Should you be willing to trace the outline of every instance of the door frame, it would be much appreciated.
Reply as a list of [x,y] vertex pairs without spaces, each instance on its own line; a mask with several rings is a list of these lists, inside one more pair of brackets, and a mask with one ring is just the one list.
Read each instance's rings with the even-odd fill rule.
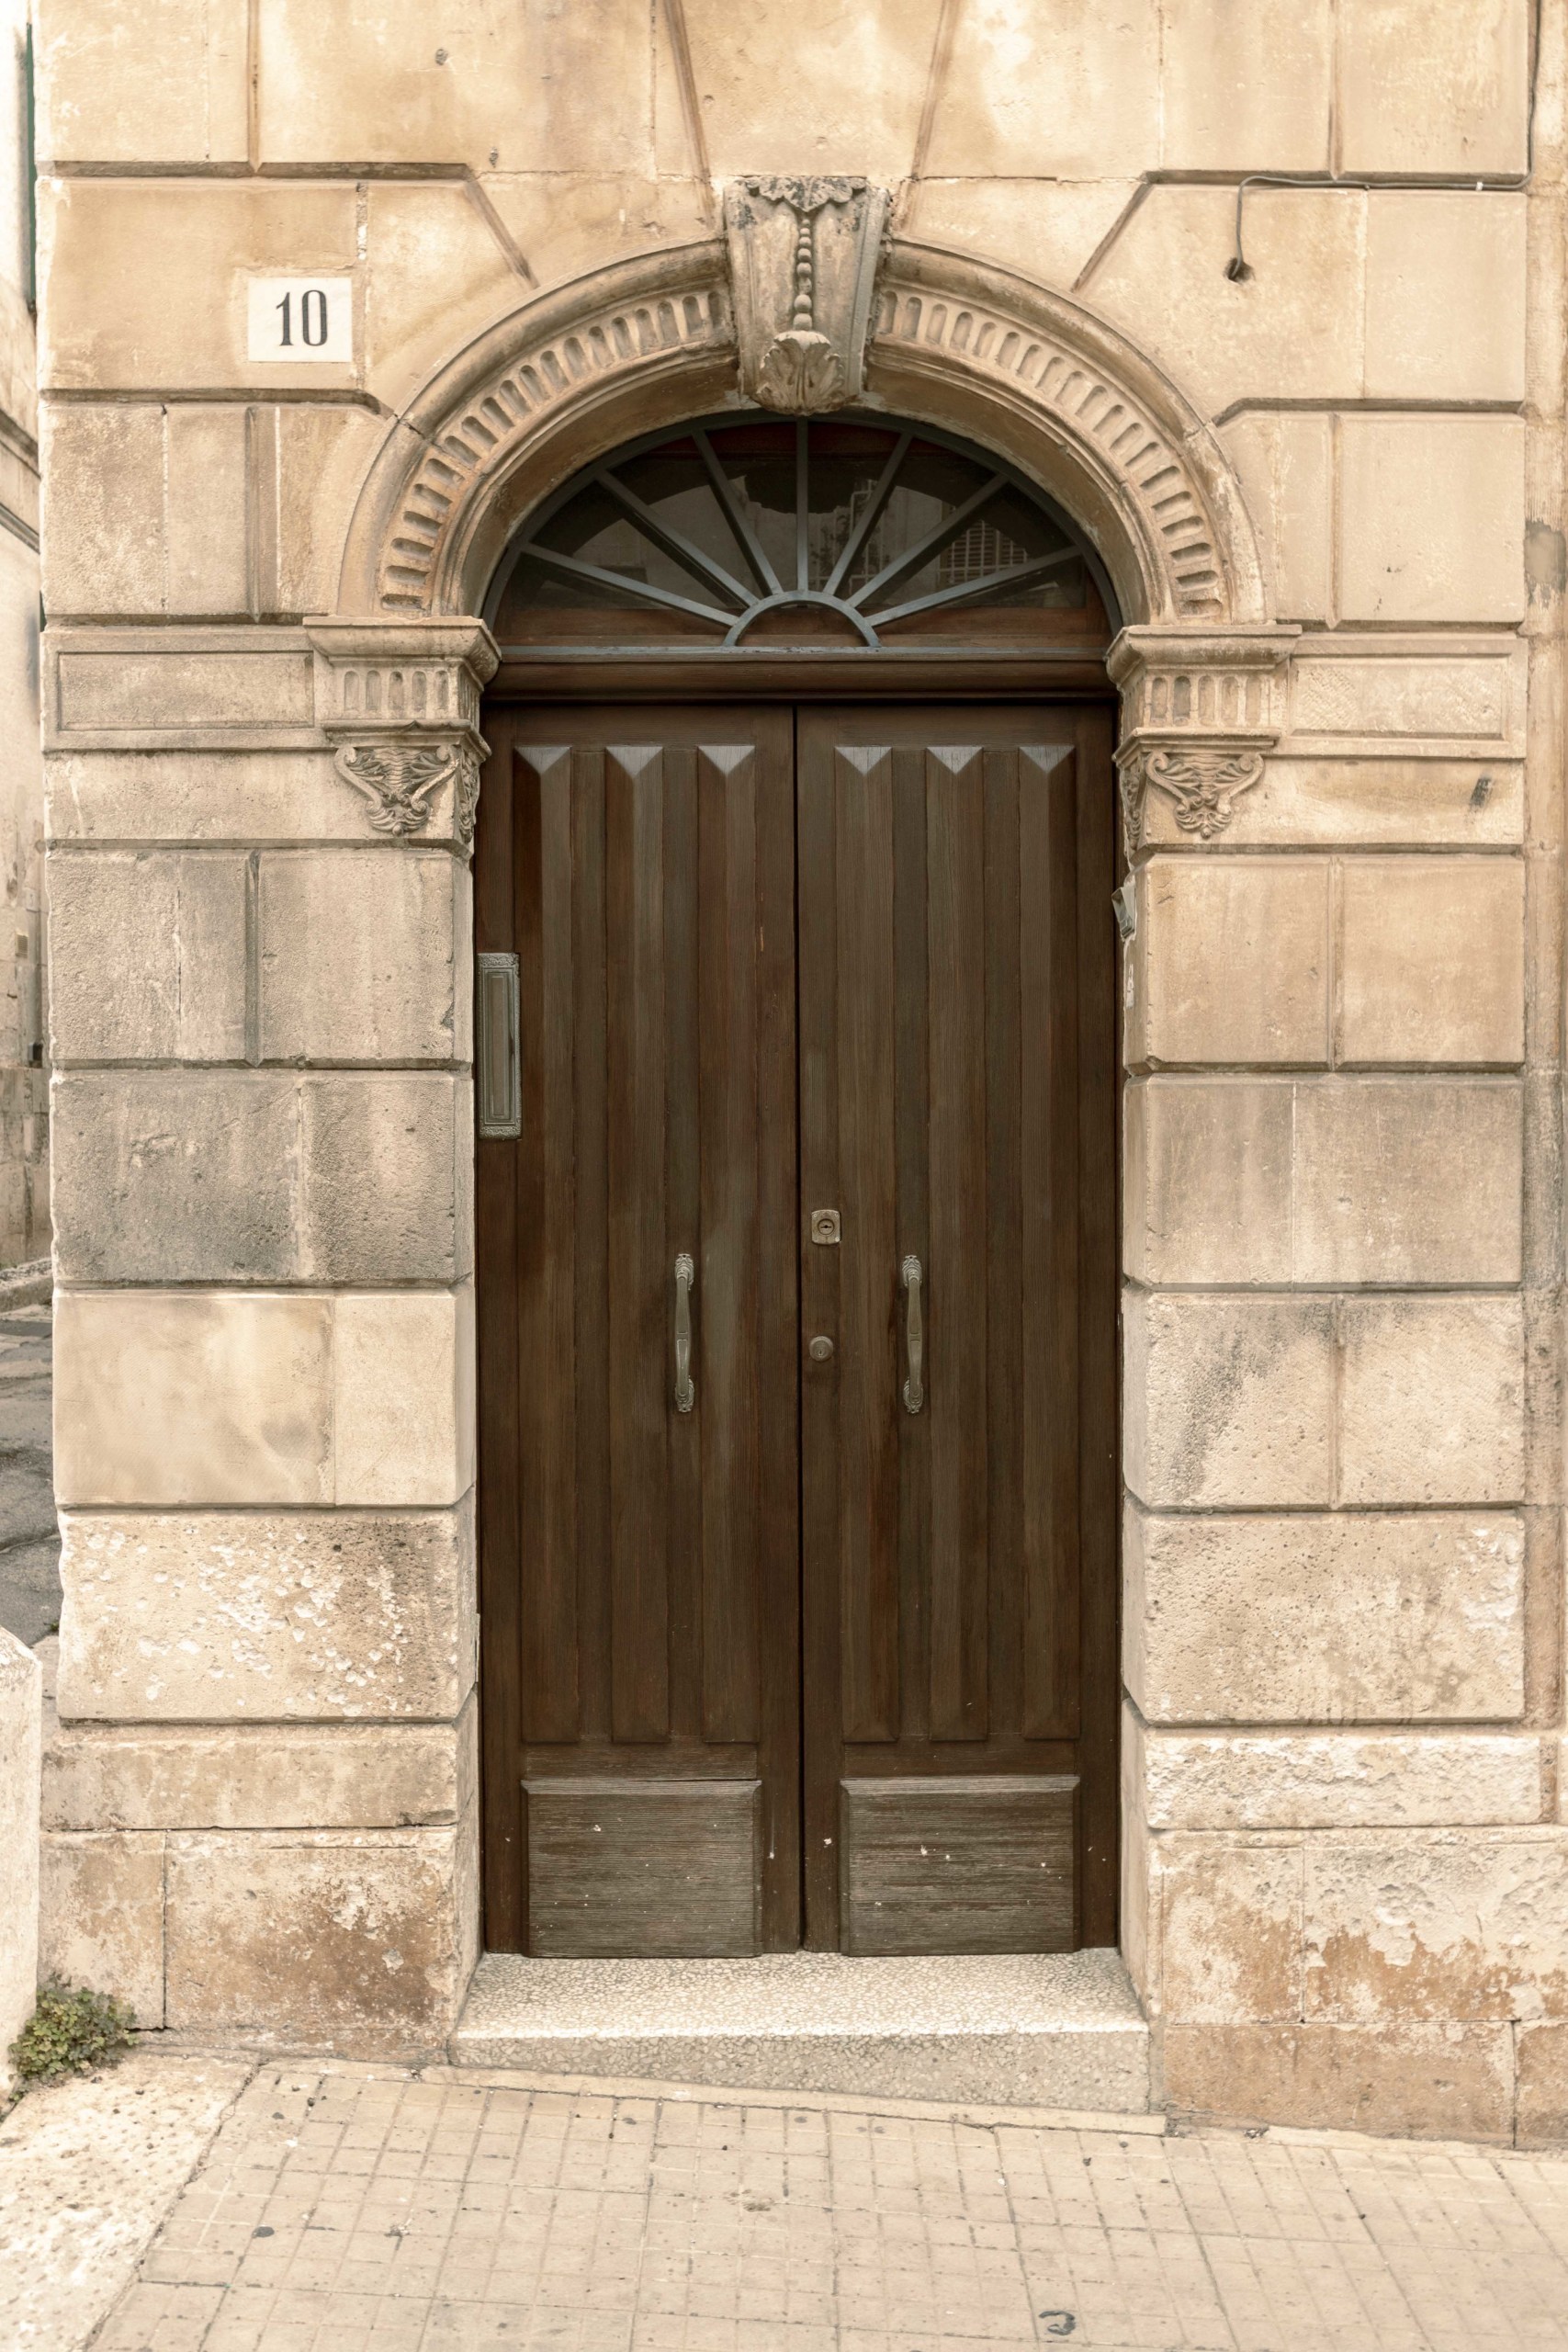
[[[791,651],[654,654],[609,649],[504,661],[485,694],[480,713],[500,704],[621,704],[629,710],[733,700],[793,704],[896,701],[909,706],[972,702],[1102,705],[1110,716],[1109,755],[1114,754],[1121,700],[1104,662],[1107,649],[1078,644],[1023,655],[941,652],[919,658],[919,691],[913,690],[916,662],[902,653]],[[1082,1579],[1080,1655],[1083,1669],[1082,1790],[1092,1788],[1093,1803],[1077,1805],[1077,1876],[1081,1946],[1114,1947],[1120,1933],[1122,1521],[1122,1227],[1124,1057],[1118,989],[1112,984],[1108,1001],[1110,1069],[1113,1320],[1107,1395],[1114,1508],[1108,1511],[1108,1554],[1100,1575]],[[491,1929],[510,1906],[502,1877],[505,1850],[518,1837],[517,1809],[498,1788],[499,1749],[510,1722],[502,1684],[493,1688],[483,1625],[510,1612],[486,1610],[487,1580],[498,1572],[485,1530],[491,1508],[515,1509],[517,1465],[504,1469],[487,1433],[483,1244],[477,1231],[475,1281],[479,1305],[477,1527],[479,1647],[478,1684],[479,1777],[481,1949],[518,1950],[517,1942],[496,1942]],[[1113,769],[1108,755],[1103,815],[1118,885],[1128,870]],[[483,944],[484,912],[476,886],[476,946]],[[1109,901],[1104,914],[1109,936],[1116,917]]]

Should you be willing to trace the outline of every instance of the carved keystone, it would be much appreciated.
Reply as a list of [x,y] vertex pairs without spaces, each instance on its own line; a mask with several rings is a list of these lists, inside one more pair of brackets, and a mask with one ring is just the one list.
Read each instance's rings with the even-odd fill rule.
[[1145,845],[1151,788],[1170,799],[1178,830],[1207,842],[1230,824],[1237,799],[1261,778],[1265,753],[1282,731],[1284,668],[1302,632],[1290,626],[1258,626],[1218,631],[1177,631],[1148,628],[1127,628],[1117,638],[1107,659],[1110,675],[1122,690],[1123,734],[1116,753],[1128,858]]
[[316,719],[333,750],[336,774],[363,797],[370,829],[396,837],[447,838],[466,853],[472,848],[480,766],[489,750],[478,728],[480,693],[499,662],[489,631],[478,620],[375,621],[320,619],[305,624],[315,658]]
[[889,206],[889,194],[858,176],[750,176],[729,183],[725,195],[724,218],[732,284],[742,391],[763,406],[787,413],[815,414],[842,406],[861,394],[876,267]]

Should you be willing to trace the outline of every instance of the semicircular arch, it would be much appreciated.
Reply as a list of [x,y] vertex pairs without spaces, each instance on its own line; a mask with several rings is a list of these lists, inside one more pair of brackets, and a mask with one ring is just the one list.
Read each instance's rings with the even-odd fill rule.
[[[861,405],[885,409],[961,434],[1006,456],[1071,514],[1102,560],[1126,621],[1208,628],[1268,620],[1265,578],[1240,490],[1214,435],[1160,369],[1116,330],[1066,297],[964,254],[897,238],[884,261]],[[375,461],[354,512],[340,580],[339,614],[432,618],[479,611],[490,578],[519,519],[591,459],[637,434],[742,403],[724,243],[708,239],[610,264],[517,309],[435,373],[398,420]]]

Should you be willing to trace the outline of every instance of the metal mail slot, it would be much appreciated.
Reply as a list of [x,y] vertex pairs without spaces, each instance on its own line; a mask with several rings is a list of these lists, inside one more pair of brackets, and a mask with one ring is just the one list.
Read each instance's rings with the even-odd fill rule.
[[478,955],[478,1001],[476,1068],[478,1136],[482,1139],[516,1138],[521,1131],[521,1066],[519,961],[515,953],[484,951]]

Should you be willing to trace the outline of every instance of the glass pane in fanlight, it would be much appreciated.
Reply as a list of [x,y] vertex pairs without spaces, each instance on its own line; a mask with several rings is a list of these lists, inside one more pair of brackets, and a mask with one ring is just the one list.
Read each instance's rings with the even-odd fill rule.
[[737,507],[770,560],[782,585],[793,589],[796,581],[795,517],[796,493],[795,430],[794,424],[768,423],[719,428],[711,433],[710,441]]
[[[917,440],[907,454],[896,483],[866,545],[863,548],[842,585],[843,593],[852,595],[888,564],[918,545],[928,534],[939,528],[988,478],[987,469],[959,454]],[[878,592],[877,602],[900,601],[907,593],[900,578],[890,590]]]
[[722,600],[716,590],[650,539],[604,487],[592,483],[566,503],[535,535],[535,543],[615,573],[633,583],[647,583],[665,592],[708,605],[735,606],[737,599]]
[[[1001,571],[1021,571],[1041,558],[1071,549],[1072,543],[1053,519],[1017,489],[1005,485],[953,534],[940,540],[934,553],[875,594],[868,610],[901,605],[917,597],[957,591]],[[1057,571],[1018,583],[999,582],[976,602],[1077,608],[1084,603],[1084,573],[1081,559],[1074,555]]]
[[748,603],[756,592],[750,569],[728,524],[694,443],[685,437],[615,465],[615,475],[649,507],[666,528],[680,535],[735,580],[735,601]]
[[846,543],[874,498],[875,489],[897,438],[895,434],[878,427],[831,422],[811,428],[807,485],[807,582],[812,590],[823,589]]

